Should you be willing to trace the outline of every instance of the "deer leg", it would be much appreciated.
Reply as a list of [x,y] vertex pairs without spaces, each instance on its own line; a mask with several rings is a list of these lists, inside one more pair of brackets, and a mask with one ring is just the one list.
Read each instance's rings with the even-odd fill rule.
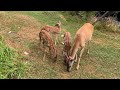
[[77,62],[77,54],[75,55],[76,57],[75,62]]
[[46,49],[44,47],[44,51],[43,60],[44,62],[46,55]]
[[43,48],[44,50],[43,61],[45,60],[47,49],[46,51],[45,41],[43,39]]
[[44,47],[44,43],[45,45],[44,39],[40,41],[42,42],[40,44],[43,49]]
[[66,61],[67,56],[66,52],[63,51],[62,54],[63,52],[64,64],[66,65],[67,62]]
[[39,36],[39,41],[40,41],[39,45],[41,46],[42,40],[41,36]]
[[89,53],[90,45],[90,41],[88,41],[87,51],[88,59],[89,57]]
[[50,46],[49,48],[50,58],[52,58],[52,54]]
[[88,43],[87,54],[89,54],[89,50],[90,46],[89,48],[90,41],[88,41]]
[[56,34],[55,36],[55,45],[57,45],[58,40],[56,39],[58,39]]
[[77,65],[76,69],[78,70],[79,68],[80,60],[84,51],[85,47],[82,47],[80,54]]

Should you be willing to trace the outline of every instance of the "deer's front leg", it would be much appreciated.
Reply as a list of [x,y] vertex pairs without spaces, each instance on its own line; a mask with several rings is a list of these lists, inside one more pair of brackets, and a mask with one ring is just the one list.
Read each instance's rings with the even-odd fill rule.
[[85,47],[82,47],[79,58],[78,57],[78,61],[76,69],[78,70],[79,68],[80,60],[84,51]]

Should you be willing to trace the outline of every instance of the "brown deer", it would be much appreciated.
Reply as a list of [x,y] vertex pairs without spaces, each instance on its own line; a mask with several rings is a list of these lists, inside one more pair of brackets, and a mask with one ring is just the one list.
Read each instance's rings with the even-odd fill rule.
[[71,36],[70,32],[65,32],[64,37],[64,41],[63,54],[65,64],[66,62],[66,55],[69,56],[70,55],[71,43]]
[[50,54],[50,55],[52,59],[54,59],[55,62],[57,59],[57,48],[55,46],[54,41],[53,41],[51,36],[47,31],[43,30],[42,31],[41,30],[39,34],[40,42],[41,43],[43,44],[44,52],[43,60],[45,60],[45,58],[47,50],[46,50],[48,46]]
[[87,52],[89,56],[89,44],[91,40],[93,32],[94,32],[94,26],[93,25],[98,21],[104,17],[109,11],[108,11],[105,13],[99,18],[91,24],[92,23],[85,23],[76,33],[76,34],[73,47],[72,50],[71,55],[69,56],[66,55],[67,59],[67,71],[71,71],[71,69],[73,65],[76,60],[75,59],[75,55],[76,57],[77,58],[77,52],[80,47],[81,47],[81,51],[79,56],[78,61],[76,68],[78,71],[79,67],[80,61],[85,48],[86,43],[88,43],[88,47]]
[[77,52],[80,47],[81,47],[81,51],[79,56],[77,65],[76,69],[79,69],[80,60],[84,51],[85,47],[85,44],[88,43],[88,51],[87,51],[89,55],[89,43],[91,40],[94,29],[93,25],[89,23],[85,23],[76,33],[76,34],[73,47],[72,50],[71,55],[65,57],[67,57],[67,70],[70,71],[72,67],[75,60],[74,61],[76,54],[77,56]]
[[56,46],[56,41],[58,41],[58,37],[57,39],[58,34],[60,34],[61,30],[61,22],[59,20],[58,24],[57,22],[55,26],[45,25],[45,26],[41,28],[41,30],[45,30],[50,33],[55,37],[55,44]]

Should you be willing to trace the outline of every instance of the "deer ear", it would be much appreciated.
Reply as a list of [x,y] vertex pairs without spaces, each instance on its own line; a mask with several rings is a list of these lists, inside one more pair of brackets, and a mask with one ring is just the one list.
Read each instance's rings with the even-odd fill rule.
[[59,19],[58,23],[61,24],[61,21]]

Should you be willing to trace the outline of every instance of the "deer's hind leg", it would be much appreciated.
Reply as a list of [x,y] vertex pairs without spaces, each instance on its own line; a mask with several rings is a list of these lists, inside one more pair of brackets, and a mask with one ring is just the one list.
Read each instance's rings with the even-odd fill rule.
[[88,41],[87,49],[87,53],[88,59],[90,58],[89,54],[90,46],[90,41]]
[[43,39],[43,47],[44,51],[43,60],[44,61],[46,56],[47,50],[46,43]]

